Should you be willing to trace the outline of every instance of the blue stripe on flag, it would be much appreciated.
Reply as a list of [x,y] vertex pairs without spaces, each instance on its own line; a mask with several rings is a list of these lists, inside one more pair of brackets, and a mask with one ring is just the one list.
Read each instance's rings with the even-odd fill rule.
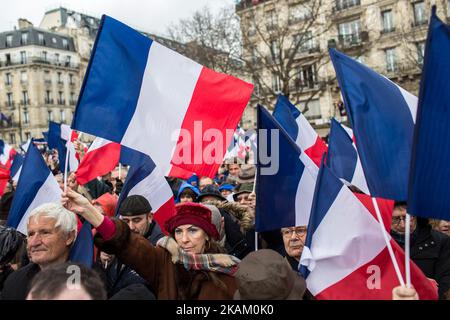
[[84,264],[85,266],[92,267],[93,265],[94,246],[92,233],[91,226],[86,220],[77,236],[75,243],[71,249],[69,257],[69,261],[76,263]]
[[343,127],[333,118],[331,120],[331,126],[329,138],[327,165],[331,168],[336,175],[350,183],[354,175],[358,157],[356,150],[353,145],[353,141]]
[[450,138],[450,124],[449,120],[450,114],[450,27],[441,21],[436,15],[434,6],[430,22],[420,89],[420,93],[415,138],[411,168],[408,209],[409,213],[419,216],[446,220],[450,220],[450,199],[448,195],[450,188],[450,170],[448,169],[450,157],[450,149],[448,145]]
[[[96,42],[84,80],[77,105],[72,124],[73,129],[78,130],[116,142],[121,142],[123,136],[134,113],[140,93],[142,81],[152,40],[113,18],[104,15],[97,36]],[[117,114],[122,115],[117,118]]]
[[299,130],[298,125],[296,122],[296,118],[300,117],[300,112],[288,99],[288,98],[283,95],[279,95],[274,109],[273,116],[280,124],[294,141],[297,139]]
[[412,116],[407,104],[399,88],[387,79],[355,60],[331,48],[330,54],[336,73],[346,108],[352,124],[361,161],[364,170],[371,195],[396,200],[407,200],[408,175],[410,163],[414,124]]
[[[295,203],[298,186],[305,167],[300,159],[301,151],[295,143],[263,106],[258,106],[258,129],[264,129],[268,130],[267,141],[262,141],[263,138],[260,130],[258,136],[258,150],[271,150],[270,130],[274,129],[279,131],[279,141],[272,141],[279,144],[279,154],[271,157],[278,157],[279,169],[277,173],[272,175],[265,175],[261,174],[261,168],[270,166],[262,163],[259,155],[258,160],[257,184],[256,188],[258,196],[256,206],[256,228],[257,232],[272,230],[295,225],[296,209]],[[267,148],[261,148],[262,144],[267,144]]]

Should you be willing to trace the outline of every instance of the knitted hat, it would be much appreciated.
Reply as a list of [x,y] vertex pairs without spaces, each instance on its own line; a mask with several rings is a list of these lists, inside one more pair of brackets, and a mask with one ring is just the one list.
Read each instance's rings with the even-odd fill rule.
[[131,195],[126,198],[122,203],[119,208],[119,214],[122,216],[133,216],[145,214],[149,213],[153,210],[151,206],[146,198],[140,195]]
[[245,165],[241,165],[240,169],[238,173],[238,177],[237,182],[242,184],[243,183],[253,183],[255,178],[256,168],[254,165],[246,164]]
[[184,203],[178,204],[176,206],[176,212],[174,216],[173,216],[165,222],[165,229],[173,236],[176,228],[181,225],[191,224],[196,226],[200,228],[204,231],[211,237],[219,241],[220,237],[216,227],[212,222],[212,213],[210,209],[205,206],[201,204],[189,202]]
[[208,196],[212,196],[217,198],[217,200],[222,201],[226,201],[226,197],[225,199],[220,192],[218,187],[213,185],[206,185],[202,190],[199,196],[197,197],[196,202],[201,202],[204,197]]

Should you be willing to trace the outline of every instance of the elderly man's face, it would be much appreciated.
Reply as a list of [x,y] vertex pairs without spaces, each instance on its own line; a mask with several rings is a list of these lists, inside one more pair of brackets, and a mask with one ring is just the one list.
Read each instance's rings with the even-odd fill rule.
[[300,226],[296,227],[282,228],[281,231],[285,248],[286,253],[297,260],[299,260],[303,250],[304,245],[306,240],[307,228],[306,226]]
[[38,216],[30,219],[27,229],[28,230],[27,247],[28,253],[31,261],[42,266],[50,265],[59,262],[65,262],[69,254],[70,247],[73,242],[75,237],[74,233],[67,234],[59,228],[55,228],[56,219],[44,216]]

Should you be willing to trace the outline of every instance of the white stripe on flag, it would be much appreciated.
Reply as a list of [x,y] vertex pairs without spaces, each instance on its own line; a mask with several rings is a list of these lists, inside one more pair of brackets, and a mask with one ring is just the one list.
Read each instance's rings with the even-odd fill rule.
[[149,155],[162,172],[167,173],[170,169],[170,162],[178,140],[180,129],[191,100],[197,81],[202,70],[202,66],[157,43],[153,42],[150,48],[146,68],[144,72],[141,89],[135,112],[131,120],[123,137],[121,143]]
[[[312,241],[312,246],[309,252],[313,254],[315,265],[313,269],[306,280],[308,288],[313,295],[316,295],[344,278],[362,266],[375,258],[386,246],[384,239],[380,234],[380,228],[378,223],[362,204],[351,192],[347,187],[342,187],[336,198],[318,227],[314,233]],[[366,243],[367,245],[361,247],[361,243]],[[336,269],[337,264],[340,268]]]
[[412,116],[414,124],[416,121],[417,110],[418,104],[418,98],[394,83],[399,89],[401,93],[405,100],[406,104],[407,104]]
[[352,179],[351,184],[359,188],[360,190],[369,195],[370,193],[364,174],[361,162],[359,156],[357,156],[357,161],[354,173]]
[[160,169],[157,166],[151,173],[150,175],[146,177],[138,183],[132,188],[128,194],[128,196],[135,195],[141,195],[145,197],[149,202],[152,208],[152,212],[155,212],[170,199],[173,195],[172,191],[170,187]]
[[304,151],[308,149],[315,144],[318,136],[317,134],[311,126],[307,119],[305,118],[303,114],[299,114],[301,115],[296,119],[296,122],[298,126],[298,134],[296,140],[296,144]]
[[34,199],[28,208],[21,220],[17,228],[17,230],[27,236],[27,227],[28,217],[32,210],[43,204],[48,203],[60,203],[61,199],[61,190],[57,182],[55,177],[50,173],[46,180],[37,193]]
[[296,194],[295,205],[295,226],[304,226],[308,225],[310,214],[318,172],[318,168],[306,154],[302,152],[300,156],[300,160],[302,161],[305,166],[304,170],[299,183]]

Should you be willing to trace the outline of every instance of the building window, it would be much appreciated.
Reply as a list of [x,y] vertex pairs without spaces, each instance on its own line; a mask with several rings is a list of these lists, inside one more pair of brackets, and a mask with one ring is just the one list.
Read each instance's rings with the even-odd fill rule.
[[73,74],[69,74],[69,84],[72,85],[74,84]]
[[277,24],[277,18],[275,10],[269,10],[271,11],[267,11],[266,14],[267,18],[266,19],[266,28],[269,30],[271,30],[275,28]]
[[26,64],[27,62],[27,56],[26,51],[21,51],[20,54],[21,64]]
[[396,59],[395,48],[390,48],[385,50],[386,60],[386,71],[389,72],[395,72],[397,69],[397,63]]
[[29,113],[28,111],[24,111],[23,113],[24,117],[24,124],[29,124]]
[[27,91],[22,91],[22,100],[23,98],[22,102],[23,102],[22,104],[26,106],[27,105],[29,104],[29,100],[28,93]]
[[302,34],[298,34],[294,36],[294,40],[295,46],[299,45],[298,50],[300,52],[305,52],[314,49],[315,45],[312,33],[313,32],[309,31],[307,32]]
[[271,54],[273,61],[278,61],[280,58],[280,49],[279,44],[277,40],[273,40],[271,43]]
[[413,4],[414,16],[414,23],[416,26],[426,24],[427,22],[427,17],[425,11],[425,5],[424,1],[420,1]]
[[13,105],[13,93],[9,92],[8,94],[7,92],[7,101],[8,107],[13,107],[14,103]]
[[300,104],[305,105],[308,107],[308,109],[305,113],[304,111],[304,116],[308,119],[320,119],[321,117],[321,113],[320,104],[318,99],[314,100],[309,101],[306,105],[306,102],[303,102]]
[[60,91],[58,93],[58,104],[60,105],[64,105],[65,103],[64,99],[63,98],[63,93],[64,92]]
[[418,64],[422,66],[423,64],[425,52],[425,42],[418,42],[417,44],[416,42],[417,51],[418,59],[417,57]]
[[22,84],[24,84],[28,82],[27,72],[25,71],[21,71],[21,75],[20,80]]
[[38,44],[43,46],[44,45],[45,45],[44,37],[43,33],[38,33]]
[[25,132],[25,136],[27,141],[31,139],[31,133],[29,132]]
[[71,105],[75,105],[75,96],[74,92],[70,92],[70,103]]
[[68,50],[69,49],[68,40],[65,38],[62,39],[63,48]]
[[360,5],[360,0],[336,0],[336,10],[341,10],[349,8],[355,6]]
[[62,76],[61,72],[58,72],[57,75],[57,80],[58,84],[63,84],[62,77]]
[[21,34],[21,45],[26,45],[28,42],[28,32],[25,32]]
[[42,59],[45,63],[47,60],[47,52],[46,51],[42,51]]
[[51,79],[50,72],[48,71],[44,71],[44,80],[46,84],[50,84],[51,83]]
[[279,75],[274,73],[273,75],[272,73],[272,87],[273,91],[277,93],[281,92],[281,80]]
[[60,55],[57,53],[55,53],[55,62],[58,66],[59,65]]
[[450,0],[448,0],[447,3],[447,17],[450,17]]
[[7,35],[6,38],[6,47],[12,47],[12,43],[13,37],[12,35]]
[[7,85],[11,85],[12,83],[12,77],[11,73],[6,73],[5,76],[5,84]]
[[16,137],[15,133],[11,133],[9,134],[10,138],[10,143],[12,144],[16,144]]
[[71,60],[71,56],[66,56],[66,66],[70,66]]
[[64,110],[60,110],[60,121],[64,123],[65,121],[65,114]]
[[383,28],[382,32],[385,33],[393,32],[395,29],[393,19],[392,10],[387,10],[382,12],[382,18]]
[[48,104],[52,104],[53,102],[51,98],[51,92],[50,90],[46,90],[45,99],[45,103]]
[[310,8],[305,6],[301,4],[296,4],[298,5],[291,6],[289,9],[289,23],[295,23],[301,21],[306,20],[312,17],[312,13]]
[[252,36],[255,35],[257,30],[256,29],[254,18],[250,17],[248,17],[247,20],[248,24],[247,22],[248,27],[247,34],[248,36]]
[[357,44],[361,42],[361,24],[359,19],[358,19],[356,20],[355,20],[339,24],[339,38],[340,42],[344,45],[348,45]]
[[48,121],[53,121],[53,113],[50,109],[48,112]]
[[310,65],[306,66],[301,66],[298,68],[296,82],[296,89],[310,88],[314,88],[317,83],[317,69],[315,64]]

